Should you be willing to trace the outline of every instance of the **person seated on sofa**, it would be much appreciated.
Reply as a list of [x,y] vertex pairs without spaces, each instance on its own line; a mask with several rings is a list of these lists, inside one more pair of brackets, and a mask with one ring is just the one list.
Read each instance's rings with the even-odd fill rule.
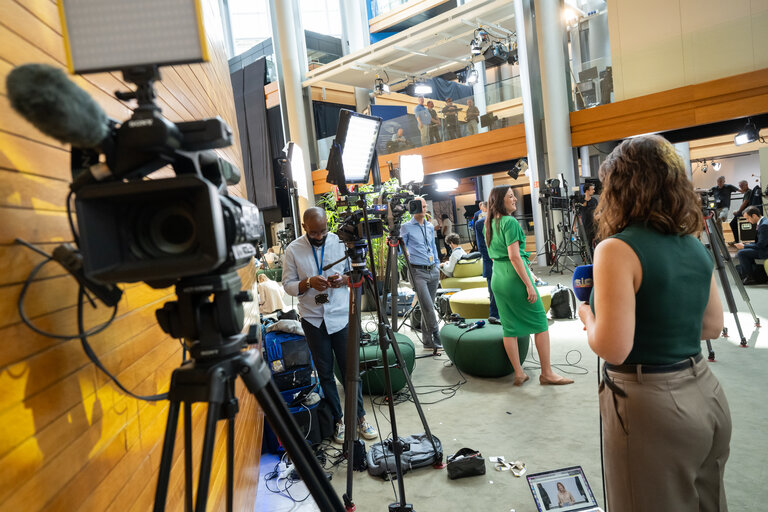
[[460,239],[459,235],[455,233],[451,233],[444,238],[446,243],[451,249],[449,260],[440,264],[440,271],[448,277],[452,277],[456,265],[461,258],[467,254],[463,248],[459,245]]

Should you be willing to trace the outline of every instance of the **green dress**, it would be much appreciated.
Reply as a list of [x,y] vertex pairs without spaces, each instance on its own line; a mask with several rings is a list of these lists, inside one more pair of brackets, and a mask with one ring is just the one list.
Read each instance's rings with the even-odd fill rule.
[[487,244],[489,256],[493,259],[493,270],[491,285],[499,311],[504,337],[519,337],[546,331],[548,327],[546,312],[537,290],[537,300],[532,304],[528,302],[526,285],[520,278],[511,263],[508,256],[508,246],[515,242],[519,242],[519,251],[525,265],[528,279],[532,279],[527,264],[528,256],[525,250],[526,237],[518,221],[513,216],[505,216],[492,221],[492,233],[491,242]]

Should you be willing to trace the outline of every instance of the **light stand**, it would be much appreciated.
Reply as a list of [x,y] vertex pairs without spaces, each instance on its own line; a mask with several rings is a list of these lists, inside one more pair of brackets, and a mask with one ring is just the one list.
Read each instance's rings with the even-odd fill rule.
[[[412,505],[406,502],[401,456],[407,449],[398,434],[391,381],[390,368],[387,351],[391,347],[395,356],[396,364],[402,371],[426,434],[432,445],[434,452],[435,468],[442,468],[442,447],[431,432],[408,371],[407,366],[386,315],[377,290],[375,274],[375,265],[371,254],[371,271],[366,267],[365,254],[372,245],[370,227],[364,195],[360,195],[356,204],[362,209],[362,217],[356,220],[357,225],[356,232],[362,227],[366,239],[345,240],[346,250],[345,258],[350,258],[350,270],[347,274],[350,292],[347,350],[347,365],[345,379],[345,449],[348,461],[346,494],[342,495],[347,512],[355,510],[353,498],[353,461],[355,452],[357,425],[357,374],[359,370],[359,344],[362,318],[360,304],[364,285],[375,300],[378,328],[378,337],[383,365],[384,379],[392,431],[392,443],[391,447],[395,461],[395,473],[398,484],[399,501],[389,505],[388,510],[392,512],[410,512],[414,510]],[[397,248],[402,242],[399,238],[399,229],[395,228],[388,240],[391,254],[397,255]],[[388,270],[396,276],[390,278],[396,290],[397,282],[397,267],[395,258]],[[324,268],[329,268],[339,262],[333,262]]]

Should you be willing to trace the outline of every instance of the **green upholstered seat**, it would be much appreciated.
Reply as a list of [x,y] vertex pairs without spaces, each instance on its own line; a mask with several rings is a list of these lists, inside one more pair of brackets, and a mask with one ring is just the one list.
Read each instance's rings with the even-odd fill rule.
[[281,282],[282,278],[282,268],[280,267],[270,269],[261,269],[257,271],[257,275],[262,274],[266,274],[268,278],[274,281]]
[[454,278],[460,278],[480,276],[482,275],[482,259],[479,258],[475,260],[460,260],[454,268],[453,275]]
[[[502,338],[502,326],[487,324],[483,327],[467,332],[467,328],[462,329],[452,324],[446,324],[441,330],[441,338],[445,352],[458,369],[467,374],[482,377],[502,377],[510,374],[514,371],[504,349]],[[530,336],[518,338],[518,348],[521,362],[525,360],[529,348]],[[466,320],[468,325],[475,320]]]
[[487,287],[487,282],[485,278],[480,275],[472,277],[465,277],[461,278],[453,277],[442,279],[440,282],[440,288],[458,288],[463,290],[473,288],[483,288]]
[[451,312],[459,315],[465,318],[472,318],[487,319],[489,314],[489,308],[490,300],[488,291],[487,288],[472,288],[463,290],[450,296],[450,300]]
[[[490,297],[487,288],[471,288],[465,289],[450,296],[450,301],[451,311],[465,318],[488,318],[490,302]],[[551,303],[551,291],[554,287],[540,287],[538,289],[545,311],[549,310]]]
[[[378,395],[385,395],[386,391],[380,346],[377,341],[378,333],[370,333],[373,343],[360,348],[360,356],[361,368],[368,367],[361,377],[363,394]],[[408,336],[402,333],[394,333],[409,373],[412,373],[415,363],[415,346]],[[407,386],[402,370],[395,368],[390,368],[390,375],[392,383],[392,393],[396,392]],[[394,352],[390,346],[387,350],[387,356],[390,366],[394,364],[396,360]],[[338,366],[334,361],[334,372],[337,379],[342,382],[341,376]],[[365,365],[366,360],[370,363]]]

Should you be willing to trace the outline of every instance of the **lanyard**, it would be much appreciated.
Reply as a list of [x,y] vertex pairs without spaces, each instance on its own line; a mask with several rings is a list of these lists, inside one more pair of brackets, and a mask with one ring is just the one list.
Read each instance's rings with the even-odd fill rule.
[[417,222],[417,224],[419,227],[424,239],[426,249],[428,254],[430,255],[432,254],[431,247],[427,239],[426,232],[427,231],[426,226],[426,220],[425,218],[423,226]]
[[316,253],[315,248],[316,247],[312,246],[313,255],[318,271],[318,275],[322,275],[322,263],[324,258],[325,244],[324,244],[322,248],[321,254],[319,262],[318,261]]

